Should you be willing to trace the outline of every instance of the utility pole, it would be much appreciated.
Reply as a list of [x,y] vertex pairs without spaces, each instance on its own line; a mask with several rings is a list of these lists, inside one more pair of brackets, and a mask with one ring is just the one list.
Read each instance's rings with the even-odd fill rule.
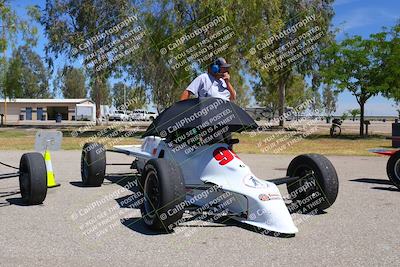
[[[4,125],[7,125],[7,96],[5,88],[4,89]],[[6,62],[6,48],[5,46],[3,53],[3,57],[5,62]],[[5,42],[5,24],[3,27],[3,39]]]
[[[8,124],[7,123],[7,96],[6,91],[3,85],[4,99],[4,125]],[[2,38],[6,44],[6,36],[5,31],[6,29],[5,20],[2,18],[3,25],[1,25],[2,29]],[[6,64],[6,47],[5,45],[3,52],[3,59],[5,62],[4,67]]]
[[124,106],[125,110],[127,110],[126,103],[126,86],[124,83]]

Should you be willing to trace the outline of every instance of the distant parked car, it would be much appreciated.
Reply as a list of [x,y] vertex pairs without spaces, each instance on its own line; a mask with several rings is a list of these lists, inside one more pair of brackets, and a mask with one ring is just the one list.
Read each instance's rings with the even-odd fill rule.
[[146,120],[153,121],[158,115],[157,113],[153,112],[147,112],[146,116]]
[[157,113],[153,112],[151,112],[144,110],[138,109],[133,111],[131,116],[132,120],[145,121],[150,121],[154,120],[157,116]]
[[125,112],[127,111],[117,110],[115,112],[109,115],[109,121],[126,121],[130,120],[130,116]]

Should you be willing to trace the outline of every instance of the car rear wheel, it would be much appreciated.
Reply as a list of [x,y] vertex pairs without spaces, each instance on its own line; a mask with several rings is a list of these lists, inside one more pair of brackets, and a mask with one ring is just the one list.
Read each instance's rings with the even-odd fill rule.
[[396,187],[400,189],[400,151],[398,151],[389,158],[387,165],[387,174],[389,178],[389,179]]
[[144,222],[149,228],[155,231],[171,232],[173,228],[177,226],[177,222],[182,218],[185,209],[179,205],[185,200],[185,189],[183,176],[179,167],[174,162],[161,158],[159,159],[152,159],[147,162],[144,169],[140,183],[140,188],[144,195],[144,202],[141,207],[141,211]]
[[335,201],[338,195],[339,183],[337,174],[335,169],[331,162],[324,156],[316,154],[308,154],[304,155],[301,155],[292,160],[287,171],[287,176],[292,177],[299,177],[299,179],[292,183],[287,185],[288,192],[293,201],[300,202],[300,206],[309,210],[317,209],[321,211],[330,207]]
[[45,162],[43,156],[39,153],[33,152],[35,153],[27,153],[23,154],[20,161],[19,172],[20,172],[19,176],[20,188],[22,199],[26,204],[31,205],[35,205],[43,203],[46,197],[47,193],[47,172]]
[[83,184],[87,186],[95,186],[93,187],[101,186],[104,180],[106,167],[106,151],[103,145],[96,143],[86,143],[82,149],[81,160],[81,175]]

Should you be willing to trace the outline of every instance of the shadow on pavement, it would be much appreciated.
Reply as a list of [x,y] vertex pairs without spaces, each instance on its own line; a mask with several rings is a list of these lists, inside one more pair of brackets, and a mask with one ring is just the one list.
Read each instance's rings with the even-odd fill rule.
[[11,192],[0,192],[0,198],[11,196],[18,194],[20,194],[20,191],[13,191]]
[[17,198],[9,198],[5,200],[7,201],[11,204],[9,205],[25,206],[29,206],[29,205],[25,203],[21,197]]
[[82,181],[73,181],[68,183],[70,183],[70,184],[74,186],[83,188],[84,187],[91,187],[89,186],[84,185]]
[[159,235],[168,234],[163,232],[158,232],[151,230],[146,226],[141,217],[134,217],[132,218],[120,220],[123,225],[131,230],[132,230],[141,234],[148,235]]
[[382,187],[378,186],[372,187],[370,188],[372,189],[396,192],[400,191],[400,189],[396,188],[390,180],[375,179],[369,178],[361,178],[357,179],[354,179],[349,181],[358,182],[374,184],[385,185],[389,185],[389,187]]
[[[213,224],[203,224],[211,221],[206,219],[212,217],[212,216],[200,220],[195,216],[184,217],[183,223],[198,220],[198,223],[190,224],[180,224],[175,228],[173,233],[181,234],[185,234],[185,229],[196,228],[209,228],[232,227],[237,227],[259,234],[273,237],[282,238],[290,238],[295,236],[295,234],[284,234],[270,231],[253,226],[242,223],[228,217],[222,217],[216,220],[212,221]],[[169,233],[162,232],[158,232],[151,230],[146,226],[141,217],[134,217],[127,219],[122,219],[121,222],[123,225],[133,231],[146,235],[163,235]]]
[[400,189],[399,189],[395,187],[372,187],[372,189],[382,190],[389,191],[400,192]]
[[0,205],[0,207],[10,206],[11,204],[8,202],[1,202]]
[[[120,173],[116,174],[108,174],[104,177],[113,184],[117,184],[123,187],[126,187],[131,181],[131,183],[134,182],[136,183],[136,181],[139,177],[139,175],[131,173]],[[129,186],[130,187],[126,189],[132,190],[132,186]]]
[[369,178],[360,178],[358,179],[354,179],[349,181],[357,182],[366,183],[377,184],[388,185],[392,185],[392,183],[388,180],[377,179]]
[[[128,184],[130,180],[131,181],[137,179],[138,175],[137,175],[130,173],[118,173],[114,174],[108,174],[104,177],[109,181],[104,181],[102,185],[117,184],[121,186],[124,186]],[[95,186],[90,186],[84,185],[82,181],[71,181],[73,182],[69,182],[72,186],[81,187],[81,188],[88,187],[93,187]]]
[[[21,197],[17,198],[10,198],[6,199],[5,198],[6,202],[2,202],[0,203],[0,207],[3,207],[11,205],[11,204],[23,206],[26,206],[26,204],[24,204]],[[11,196],[18,195],[20,194],[20,191],[11,191],[7,192],[0,192],[0,198],[3,198]]]
[[[209,216],[203,219],[198,219],[198,216],[194,215],[190,215],[183,218],[183,223],[198,220],[198,223],[188,225],[186,224],[179,224],[176,229],[176,233],[185,228],[198,228],[205,227],[210,228],[227,227],[239,227],[256,233],[273,237],[284,238],[290,238],[296,236],[293,234],[284,234],[270,231],[242,223],[225,216],[211,222],[218,224],[203,224],[210,221],[206,219],[211,217]],[[131,191],[133,194],[128,195],[115,199],[121,208],[140,209],[140,206],[143,202],[143,197],[137,183],[139,175],[130,173],[119,173],[117,174],[109,174],[104,178],[114,184],[117,184]],[[120,220],[121,224],[133,231],[137,232],[144,235],[163,235],[168,233],[154,231],[148,228],[143,221],[141,217],[132,217],[130,218],[125,218]],[[135,187],[131,185],[135,183]],[[323,212],[319,214],[326,214]]]
[[[177,227],[188,228],[199,228],[203,227],[208,228],[231,227],[236,227],[259,234],[273,237],[284,238],[290,238],[295,236],[295,234],[286,234],[275,232],[260,228],[237,221],[229,217],[225,216],[211,222],[219,224],[217,225],[204,225],[204,222],[208,222],[207,217],[203,220],[199,220],[199,224],[184,225],[180,225]],[[190,220],[196,220],[196,218],[194,218]]]

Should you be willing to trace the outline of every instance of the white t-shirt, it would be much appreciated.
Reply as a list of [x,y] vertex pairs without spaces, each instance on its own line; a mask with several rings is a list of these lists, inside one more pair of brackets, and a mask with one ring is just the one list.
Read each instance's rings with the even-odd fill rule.
[[207,73],[203,73],[194,79],[190,84],[187,89],[197,97],[216,97],[224,99],[229,101],[230,93],[224,80],[215,78],[211,75]]

